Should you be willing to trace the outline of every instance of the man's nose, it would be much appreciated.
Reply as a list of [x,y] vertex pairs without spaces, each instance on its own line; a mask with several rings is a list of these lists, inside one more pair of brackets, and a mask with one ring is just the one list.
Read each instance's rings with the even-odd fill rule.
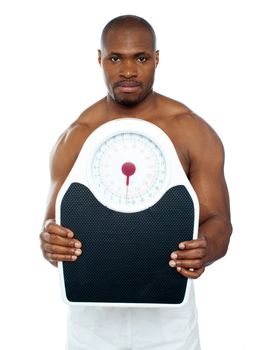
[[127,60],[123,62],[121,67],[120,76],[125,77],[127,79],[132,77],[136,77],[137,75],[137,70],[136,63],[131,60]]

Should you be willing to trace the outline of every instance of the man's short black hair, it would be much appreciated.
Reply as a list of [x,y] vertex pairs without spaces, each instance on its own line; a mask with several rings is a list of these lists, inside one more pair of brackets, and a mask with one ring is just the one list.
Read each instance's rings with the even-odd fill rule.
[[153,44],[153,49],[156,50],[156,35],[154,30],[150,23],[145,20],[145,19],[138,16],[132,15],[123,15],[115,18],[108,22],[105,26],[102,32],[101,39],[101,47],[103,48],[105,43],[106,37],[108,33],[112,28],[117,27],[129,27],[127,26],[135,27],[139,26],[143,27],[151,33]]

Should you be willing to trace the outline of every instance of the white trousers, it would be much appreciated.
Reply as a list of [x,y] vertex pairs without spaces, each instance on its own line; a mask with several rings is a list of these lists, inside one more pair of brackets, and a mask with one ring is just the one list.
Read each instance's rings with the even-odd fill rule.
[[173,350],[200,350],[197,316],[193,287],[191,282],[191,291],[188,299],[184,306],[177,308],[129,308],[107,307],[71,306],[69,311],[68,328],[67,350]]

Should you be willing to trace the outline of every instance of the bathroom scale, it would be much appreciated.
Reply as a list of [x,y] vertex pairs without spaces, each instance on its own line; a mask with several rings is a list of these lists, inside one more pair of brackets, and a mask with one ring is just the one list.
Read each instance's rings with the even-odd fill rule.
[[196,195],[184,172],[173,144],[165,132],[153,123],[141,119],[124,117],[107,122],[92,132],[85,142],[73,167],[58,194],[56,204],[56,222],[72,230],[75,238],[82,242],[82,255],[73,262],[59,262],[59,270],[63,300],[69,304],[99,305],[108,306],[144,307],[181,306],[187,300],[191,281],[178,273],[175,268],[169,267],[170,254],[177,249],[180,242],[191,240],[197,237],[198,227],[198,203]]

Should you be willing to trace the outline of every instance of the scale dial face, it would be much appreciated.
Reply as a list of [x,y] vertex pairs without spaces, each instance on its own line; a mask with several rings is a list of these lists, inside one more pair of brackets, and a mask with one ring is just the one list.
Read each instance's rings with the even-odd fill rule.
[[95,197],[105,205],[111,209],[123,212],[136,212],[147,208],[159,200],[165,191],[167,176],[166,160],[162,151],[158,145],[152,140],[142,134],[135,132],[122,132],[108,138],[99,146],[94,155],[91,165],[91,170]]

